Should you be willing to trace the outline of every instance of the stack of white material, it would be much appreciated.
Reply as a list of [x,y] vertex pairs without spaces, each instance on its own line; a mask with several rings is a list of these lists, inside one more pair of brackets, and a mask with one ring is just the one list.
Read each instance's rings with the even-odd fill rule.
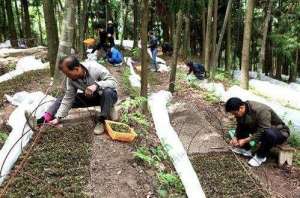
[[[124,48],[129,50],[133,48],[133,44],[135,42],[132,40],[123,40],[123,46]],[[115,44],[118,45],[122,44],[121,43],[121,41],[119,40],[115,40]],[[141,45],[139,40],[138,45],[138,47],[141,48]]]
[[40,59],[38,60],[33,56],[27,56],[22,58],[17,62],[16,67],[16,69],[1,76],[0,77],[0,82],[6,81],[12,79],[17,76],[22,74],[25,72],[35,70],[44,69],[49,68],[49,63],[42,63]]
[[0,185],[9,173],[14,164],[22,152],[22,150],[27,144],[31,138],[33,132],[26,123],[25,111],[32,112],[36,109],[34,115],[37,117],[41,117],[42,115],[47,109],[51,103],[56,99],[50,96],[47,96],[41,92],[35,92],[31,93],[25,92],[18,92],[13,97],[7,96],[7,99],[13,104],[18,106],[12,113],[9,118],[8,123],[12,128],[12,130],[0,151],[0,169],[2,166],[0,181]]
[[5,48],[11,48],[12,47],[11,44],[10,40],[6,40],[5,42],[0,43],[0,49]]
[[185,150],[177,134],[171,125],[166,105],[170,101],[171,97],[171,93],[166,91],[161,91],[156,93],[151,94],[149,100],[149,104],[152,115],[154,121],[156,132],[165,149],[168,153],[181,180],[185,188],[186,193],[189,198],[206,198],[198,178],[193,168]]
[[135,73],[132,63],[133,62],[131,58],[129,57],[125,57],[124,59],[127,65],[129,66],[131,75],[129,76],[129,80],[131,84],[132,87],[140,88],[141,86],[141,79],[139,75]]

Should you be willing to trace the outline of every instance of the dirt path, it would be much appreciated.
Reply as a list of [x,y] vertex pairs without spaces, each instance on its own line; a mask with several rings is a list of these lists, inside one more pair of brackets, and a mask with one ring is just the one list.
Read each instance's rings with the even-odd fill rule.
[[[153,187],[147,175],[143,170],[139,168],[134,160],[132,152],[134,151],[134,145],[132,144],[113,141],[106,134],[93,137],[92,156],[90,168],[91,178],[90,186],[93,197],[110,198],[120,197],[125,198],[129,198],[138,197],[136,198],[146,197],[153,192]],[[121,70],[117,68],[109,68],[120,84],[119,91],[118,89],[119,101],[127,97],[122,87],[120,76]]]

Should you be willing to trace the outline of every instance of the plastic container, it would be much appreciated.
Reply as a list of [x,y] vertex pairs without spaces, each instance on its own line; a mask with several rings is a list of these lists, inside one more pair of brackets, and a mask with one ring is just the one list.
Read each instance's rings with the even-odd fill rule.
[[[106,120],[105,123],[105,125],[107,132],[112,139],[115,140],[126,142],[132,142],[137,136],[137,135],[132,128],[125,124],[118,122],[117,122]],[[122,125],[128,127],[128,132],[122,132],[114,131],[111,126],[113,124]]]

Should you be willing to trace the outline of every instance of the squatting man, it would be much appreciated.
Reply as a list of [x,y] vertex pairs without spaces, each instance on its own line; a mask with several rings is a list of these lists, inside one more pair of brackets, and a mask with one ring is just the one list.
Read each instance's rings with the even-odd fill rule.
[[237,127],[235,133],[235,135],[229,143],[234,147],[233,152],[246,156],[251,157],[252,155],[250,141],[255,141],[258,147],[256,152],[254,156],[248,163],[252,166],[259,166],[266,161],[268,155],[272,147],[279,145],[285,142],[288,138],[290,134],[289,128],[285,124],[273,110],[268,106],[264,104],[258,102],[252,101],[245,101],[245,102],[238,98],[233,97],[235,98],[231,98],[226,102],[225,107],[226,112],[229,112],[235,116],[237,123]]
[[[49,108],[42,117],[37,120],[38,124],[48,123],[52,125],[58,125],[63,118],[67,116],[70,109],[74,108],[96,106],[101,106],[101,112],[97,119],[97,123],[93,133],[100,134],[104,132],[103,122],[107,119],[115,120],[117,115],[114,106],[118,99],[116,90],[117,82],[113,76],[109,72],[106,68],[100,65],[88,64],[85,65],[81,64],[77,58],[73,56],[69,56],[62,59],[59,64],[59,69],[67,76],[65,93],[63,97],[56,100]],[[77,92],[79,90],[83,91],[83,93]]]

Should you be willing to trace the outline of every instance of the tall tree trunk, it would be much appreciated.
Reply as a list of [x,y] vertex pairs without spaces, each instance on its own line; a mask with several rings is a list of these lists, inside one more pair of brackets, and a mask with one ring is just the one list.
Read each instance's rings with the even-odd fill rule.
[[225,71],[229,71],[231,70],[232,58],[232,48],[231,41],[232,43],[231,38],[231,12],[230,12],[228,17],[228,21],[226,31],[226,43],[225,60]]
[[248,3],[246,11],[245,25],[244,29],[243,42],[242,56],[241,75],[241,79],[240,86],[245,89],[248,89],[249,87],[249,51],[251,38],[252,24],[253,18],[253,14],[255,2],[255,0],[248,0]]
[[[77,8],[78,14],[77,12],[78,22],[78,36],[79,34],[77,41],[77,48],[79,51],[80,57],[83,58],[85,53],[84,54],[85,49],[84,46],[83,41],[85,38],[85,34],[84,29],[85,21],[82,19],[85,19],[86,14],[86,10],[87,0],[77,0]],[[85,9],[82,7],[85,6]]]
[[17,4],[17,0],[14,1],[16,14],[17,20],[17,25],[19,32],[19,36],[20,38],[24,38],[24,37],[21,24],[20,19],[19,9]]
[[44,45],[43,37],[43,33],[41,21],[41,14],[39,8],[39,6],[36,6],[36,11],[38,14],[38,23],[39,31],[40,41],[40,45]]
[[289,82],[296,82],[298,74],[297,68],[299,60],[299,49],[296,49],[295,56],[295,63],[291,63],[289,73]]
[[263,66],[265,62],[266,44],[267,37],[269,26],[268,28],[271,15],[272,5],[273,0],[268,0],[268,4],[266,17],[264,22],[264,26],[262,32],[263,30],[263,36],[261,44],[261,48],[259,61],[258,68],[258,78],[261,78],[263,67]]
[[209,0],[208,3],[207,23],[206,28],[205,48],[205,69],[208,74],[210,70],[210,61],[211,53],[210,55],[211,49],[211,40],[212,18],[213,4],[213,0]]
[[32,46],[33,42],[31,32],[31,26],[29,12],[29,5],[28,0],[21,0],[21,4],[23,9],[24,15],[24,21],[25,33],[25,37],[27,40],[27,44],[28,46]]
[[5,3],[4,1],[0,1],[0,29],[1,29],[0,33],[0,37],[1,41],[5,41],[3,40],[7,39],[7,23],[6,18],[7,18],[6,16]]
[[184,20],[185,24],[184,29],[184,34],[182,46],[182,51],[183,59],[187,59],[190,54],[190,22],[190,8],[191,0],[187,0],[186,2],[187,8],[186,13],[184,15]]
[[118,39],[120,39],[120,44],[122,47],[123,42],[124,22],[124,11],[126,14],[126,5],[124,9],[124,0],[120,0],[120,10],[119,12],[120,16],[119,14],[118,30]]
[[173,44],[174,42],[174,50],[172,60],[172,66],[170,75],[169,90],[172,94],[175,90],[175,88],[176,74],[177,64],[178,52],[180,48],[181,38],[182,27],[183,21],[183,14],[181,9],[180,9],[177,14],[177,21],[176,32],[175,34]]
[[61,83],[63,79],[62,71],[61,73],[58,68],[58,67],[60,59],[63,57],[71,54],[71,52],[73,37],[75,29],[75,11],[76,13],[75,4],[76,6],[75,0],[66,0],[65,3],[65,10],[63,22],[62,32],[60,38],[59,46],[57,54],[56,67],[55,65],[54,81],[55,85],[57,85]]
[[141,10],[142,10],[141,32],[141,43],[142,47],[141,66],[142,67],[141,74],[141,90],[140,92],[141,96],[146,97],[147,97],[148,79],[148,71],[149,71],[148,67],[148,63],[147,44],[147,33],[148,29],[149,11],[149,0],[142,0],[141,6],[142,6]]
[[11,41],[11,42],[12,47],[17,47],[18,45],[17,39],[17,35],[14,21],[14,17],[12,9],[12,4],[11,0],[5,0],[6,11],[8,23],[9,37],[9,38]]
[[50,72],[52,77],[54,74],[56,61],[57,55],[58,46],[59,42],[58,37],[58,33],[56,20],[54,12],[54,5],[55,7],[53,0],[43,0],[43,10],[44,14],[46,31],[47,39],[48,53],[48,57],[50,64]]
[[223,24],[219,38],[218,42],[213,59],[213,61],[211,65],[211,73],[210,77],[213,78],[214,78],[214,76],[215,70],[217,66],[220,53],[221,46],[222,42],[225,32],[228,21],[229,16],[231,12],[231,10],[232,0],[229,0],[228,3],[227,7]]
[[[214,7],[213,10],[213,22],[212,39],[212,44],[211,55],[211,59],[210,63],[212,63],[215,61],[213,60],[216,52],[217,33],[218,21],[218,0],[214,0],[213,7]],[[211,67],[213,67],[216,65],[211,65]],[[213,68],[211,68],[212,70],[210,71],[213,71]]]
[[133,38],[134,42],[133,44],[133,48],[137,48],[138,46],[138,22],[139,24],[138,17],[138,0],[133,0]]
[[202,10],[202,17],[201,15],[202,23],[202,29],[201,27],[202,31],[202,62],[206,61],[205,60],[205,50],[206,44],[205,40],[206,36],[206,11],[204,7]]

